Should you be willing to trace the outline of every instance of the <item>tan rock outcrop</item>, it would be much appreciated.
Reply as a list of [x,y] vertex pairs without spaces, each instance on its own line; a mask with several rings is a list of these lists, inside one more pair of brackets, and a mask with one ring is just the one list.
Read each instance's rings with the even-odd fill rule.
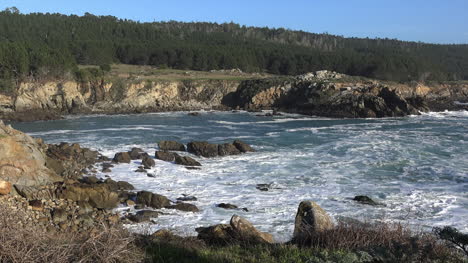
[[293,239],[299,242],[306,240],[316,232],[321,231],[332,229],[334,226],[333,222],[331,218],[324,209],[322,209],[319,205],[312,201],[302,201],[299,205],[295,220],[295,224],[293,236]]
[[0,180],[6,181],[12,184],[15,184],[29,186],[36,186],[48,184],[62,180],[54,172],[45,166],[46,158],[39,143],[29,136],[19,131],[14,129],[10,126],[5,125],[0,120]]

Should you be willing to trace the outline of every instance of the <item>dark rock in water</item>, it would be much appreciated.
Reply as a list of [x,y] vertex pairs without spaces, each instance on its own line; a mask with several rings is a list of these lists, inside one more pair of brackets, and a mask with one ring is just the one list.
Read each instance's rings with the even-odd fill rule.
[[261,191],[269,191],[269,190],[271,186],[271,184],[257,184],[256,189],[260,190]]
[[146,206],[158,209],[169,206],[170,204],[170,200],[166,197],[158,194],[154,194],[150,192],[146,191],[141,191],[137,193],[136,202],[138,204],[146,205]]
[[130,155],[126,152],[119,152],[121,153],[116,153],[113,159],[113,162],[120,163],[130,163],[131,161]]
[[151,173],[147,173],[147,176],[153,178],[157,177],[156,176],[155,174]]
[[244,142],[239,140],[235,140],[233,143],[233,144],[239,151],[243,153],[250,152],[255,152],[255,151],[251,146]]
[[187,212],[199,212],[199,211],[198,207],[192,204],[186,203],[176,203],[178,204],[167,206],[165,207],[168,209],[174,209]]
[[161,160],[169,162],[173,162],[175,160],[175,156],[174,153],[169,152],[165,151],[156,151],[155,154],[155,158]]
[[145,169],[150,169],[150,168],[155,166],[155,162],[151,157],[145,156],[144,158],[143,156],[142,163]]
[[135,169],[135,172],[142,173],[146,173],[147,172],[143,167],[139,167],[136,171]]
[[127,216],[128,219],[133,222],[138,223],[149,221],[153,218],[157,218],[160,214],[160,212],[149,210],[141,210],[143,211],[138,211],[136,214]]
[[146,156],[148,156],[148,154],[141,149],[139,148],[132,148],[131,151],[128,152],[131,159],[133,160],[142,159]]
[[370,197],[362,195],[358,195],[360,196],[355,196],[353,199],[353,200],[363,204],[371,205],[375,206],[379,204],[370,198]]
[[218,146],[217,144],[213,144],[203,141],[195,141],[187,144],[187,151],[198,156],[209,157],[214,157],[218,156]]
[[232,204],[226,203],[219,203],[221,204],[217,204],[216,207],[219,207],[225,209],[238,209],[238,206]]
[[236,155],[241,154],[241,152],[237,147],[232,144],[228,143],[224,143],[226,144],[219,144],[218,147],[218,155],[221,156]]
[[202,115],[198,112],[191,112],[187,114],[190,116],[198,116]]
[[333,222],[330,216],[319,205],[312,201],[302,201],[299,205],[295,220],[295,225],[293,235],[293,243],[303,244],[307,243],[310,239],[316,232],[321,231],[332,229],[334,227]]
[[127,182],[123,181],[119,181],[117,182],[109,178],[105,180],[104,183],[111,191],[120,191],[133,190],[135,189],[134,186]]
[[133,185],[125,181],[118,181],[117,184],[119,190],[133,190],[136,188]]
[[188,170],[201,170],[201,168],[199,167],[186,166],[185,168]]
[[185,151],[185,146],[181,143],[174,141],[161,141],[158,143],[160,151]]
[[102,167],[105,168],[112,168],[115,166],[113,164],[109,163],[102,163]]
[[111,169],[107,168],[103,168],[101,171],[101,172],[106,173],[111,173],[112,172]]
[[179,165],[192,166],[201,166],[201,164],[192,158],[187,156],[182,156],[176,155],[175,158],[175,163]]
[[178,201],[197,201],[197,198],[194,196],[183,195],[185,196],[177,198]]

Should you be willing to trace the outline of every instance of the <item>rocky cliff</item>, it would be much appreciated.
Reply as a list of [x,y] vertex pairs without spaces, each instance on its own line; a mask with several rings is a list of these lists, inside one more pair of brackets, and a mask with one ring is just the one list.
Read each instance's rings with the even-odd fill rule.
[[291,112],[330,117],[375,117],[404,116],[410,114],[416,114],[421,111],[459,110],[468,108],[464,102],[468,102],[468,83],[406,84],[385,82],[350,76],[327,71],[321,71],[293,77],[279,77],[245,80],[211,80],[207,79],[187,80],[125,81],[120,78],[108,83],[103,81],[84,83],[66,81],[21,83],[15,95],[0,95],[0,115],[1,119],[20,120],[51,119],[64,114],[87,113],[132,113],[166,111],[240,108],[250,110],[275,109]]
[[355,118],[360,117],[386,117],[403,116],[431,110],[437,111],[446,109],[453,110],[467,109],[467,105],[456,101],[468,101],[468,84],[439,84],[430,86],[418,84],[403,84],[384,82],[349,76],[327,71],[320,71],[293,77],[275,78],[243,81],[237,91],[226,96],[222,102],[229,106],[254,110],[272,109],[318,116]]

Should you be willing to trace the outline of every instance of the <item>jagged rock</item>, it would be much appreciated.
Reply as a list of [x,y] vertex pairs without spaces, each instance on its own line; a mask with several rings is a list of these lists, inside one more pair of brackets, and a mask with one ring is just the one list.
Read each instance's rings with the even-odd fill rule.
[[131,159],[129,153],[125,152],[119,152],[121,153],[116,153],[113,159],[113,162],[120,163],[130,163],[131,161]]
[[135,214],[129,215],[126,217],[131,221],[137,223],[139,223],[149,221],[153,218],[157,218],[159,216],[160,212],[149,210],[141,210],[143,211],[139,211]]
[[312,201],[302,201],[299,205],[295,220],[295,224],[293,236],[293,241],[298,243],[305,242],[316,232],[321,231],[332,229],[334,227],[333,222],[330,216],[319,205]]
[[182,211],[191,212],[199,212],[199,211],[198,207],[192,204],[186,203],[176,203],[178,204],[167,206],[166,208],[170,209],[174,209]]
[[139,148],[132,148],[131,151],[128,152],[129,155],[132,160],[142,159],[146,156],[148,156],[148,154],[146,152]]
[[29,136],[21,132],[14,129],[10,126],[4,125],[2,121],[0,121],[0,180],[6,181],[14,185],[36,186],[50,184],[55,182],[62,181],[62,177],[57,176],[55,172],[45,166],[46,160],[46,156],[43,151],[44,146]]
[[207,227],[202,227],[195,229],[198,233],[198,238],[201,239],[210,244],[231,244],[235,242],[240,242],[244,244],[261,244],[268,243],[270,244],[274,242],[272,235],[262,232],[258,231],[250,222],[240,216],[234,215],[231,219],[229,225],[223,224]]
[[185,151],[185,146],[181,143],[174,141],[161,141],[158,143],[160,151]]
[[147,156],[145,156],[144,158],[143,156],[142,163],[144,167],[144,169],[150,169],[150,168],[155,166],[155,162],[151,157]]
[[46,200],[55,198],[55,195],[51,189],[47,187],[39,186],[36,187],[19,185],[14,185],[14,187],[17,193],[21,196],[28,200],[36,200],[34,199],[41,200]]
[[82,214],[88,214],[92,212],[93,212],[93,206],[87,201],[78,201],[77,204],[80,208],[79,213]]
[[214,157],[218,156],[218,145],[216,144],[211,144],[207,142],[195,141],[187,144],[187,151],[198,156],[209,157]]
[[255,152],[255,151],[251,146],[244,142],[239,140],[235,140],[233,143],[233,144],[239,151],[243,153],[250,152]]
[[241,152],[237,147],[232,144],[228,143],[224,143],[226,144],[219,144],[218,147],[218,155],[221,156],[236,155],[241,154]]
[[141,191],[137,193],[136,202],[138,204],[143,205],[154,208],[159,209],[170,205],[170,201],[167,197],[157,194],[152,193],[147,191]]
[[107,187],[112,191],[120,191],[133,190],[135,189],[133,185],[127,182],[123,181],[119,181],[117,182],[109,178],[104,181],[104,182]]
[[111,169],[107,168],[103,168],[101,172],[106,173],[111,173],[112,172]]
[[83,148],[78,144],[69,144],[64,142],[57,145],[47,145],[47,153],[46,166],[51,168],[58,174],[66,178],[72,178],[85,173],[85,169],[89,167],[99,161],[102,160],[103,156],[100,156],[98,152],[91,150],[87,148]]
[[174,153],[163,151],[156,151],[155,154],[155,158],[161,160],[169,162],[173,162],[175,160],[175,156]]
[[358,195],[360,196],[355,196],[353,199],[353,200],[363,204],[371,205],[375,206],[379,204],[373,200],[369,197],[368,196]]
[[11,183],[10,183],[6,181],[0,180],[0,195],[6,195],[10,193],[12,189],[12,187]]
[[192,166],[201,166],[201,164],[192,158],[187,156],[182,156],[176,155],[175,158],[175,163],[179,165]]
[[96,184],[92,185],[84,184],[76,184],[72,185],[67,185],[64,189],[59,189],[57,194],[59,198],[65,199],[69,199],[75,201],[87,201],[94,207],[102,209],[109,209],[113,208],[117,206],[119,202],[118,194],[110,190],[106,184]]

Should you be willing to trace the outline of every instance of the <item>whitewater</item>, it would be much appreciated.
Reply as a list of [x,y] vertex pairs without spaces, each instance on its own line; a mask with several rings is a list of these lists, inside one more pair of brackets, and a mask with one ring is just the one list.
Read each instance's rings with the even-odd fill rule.
[[[195,196],[198,201],[190,202],[201,208],[199,213],[184,212],[163,209],[163,213],[153,223],[127,226],[137,231],[154,231],[160,229],[170,229],[182,235],[196,235],[195,228],[228,222],[234,213],[249,219],[261,231],[272,233],[278,241],[284,241],[291,237],[294,225],[294,219],[299,201],[312,199],[325,209],[336,220],[351,218],[366,221],[382,220],[403,223],[415,228],[429,230],[433,227],[449,225],[468,232],[468,111],[428,113],[400,118],[366,119],[332,119],[289,114],[274,117],[245,112],[203,112],[198,116],[190,116],[185,112],[140,114],[136,115],[105,115],[73,116],[54,121],[25,123],[13,123],[13,127],[36,137],[41,137],[48,143],[75,142],[98,151],[111,158],[116,152],[127,151],[134,147],[142,148],[154,157],[154,152],[158,149],[157,142],[161,140],[174,140],[186,143],[193,141],[206,141],[214,143],[231,142],[235,139],[240,139],[252,145],[258,152],[234,156],[211,158],[193,157],[203,164],[201,170],[189,170],[184,167],[158,160],[155,167],[149,170],[156,177],[148,177],[146,173],[135,172],[141,161],[116,165],[109,174],[103,174],[97,165],[97,176],[131,183],[139,190],[145,190],[164,195],[173,200],[186,195]],[[372,206],[356,203],[351,199],[357,195],[367,195],[385,206]],[[249,210],[226,210],[215,206],[220,203],[230,203]],[[258,191],[256,184],[272,184],[270,191]],[[121,206],[117,209],[122,212],[129,208]]]

